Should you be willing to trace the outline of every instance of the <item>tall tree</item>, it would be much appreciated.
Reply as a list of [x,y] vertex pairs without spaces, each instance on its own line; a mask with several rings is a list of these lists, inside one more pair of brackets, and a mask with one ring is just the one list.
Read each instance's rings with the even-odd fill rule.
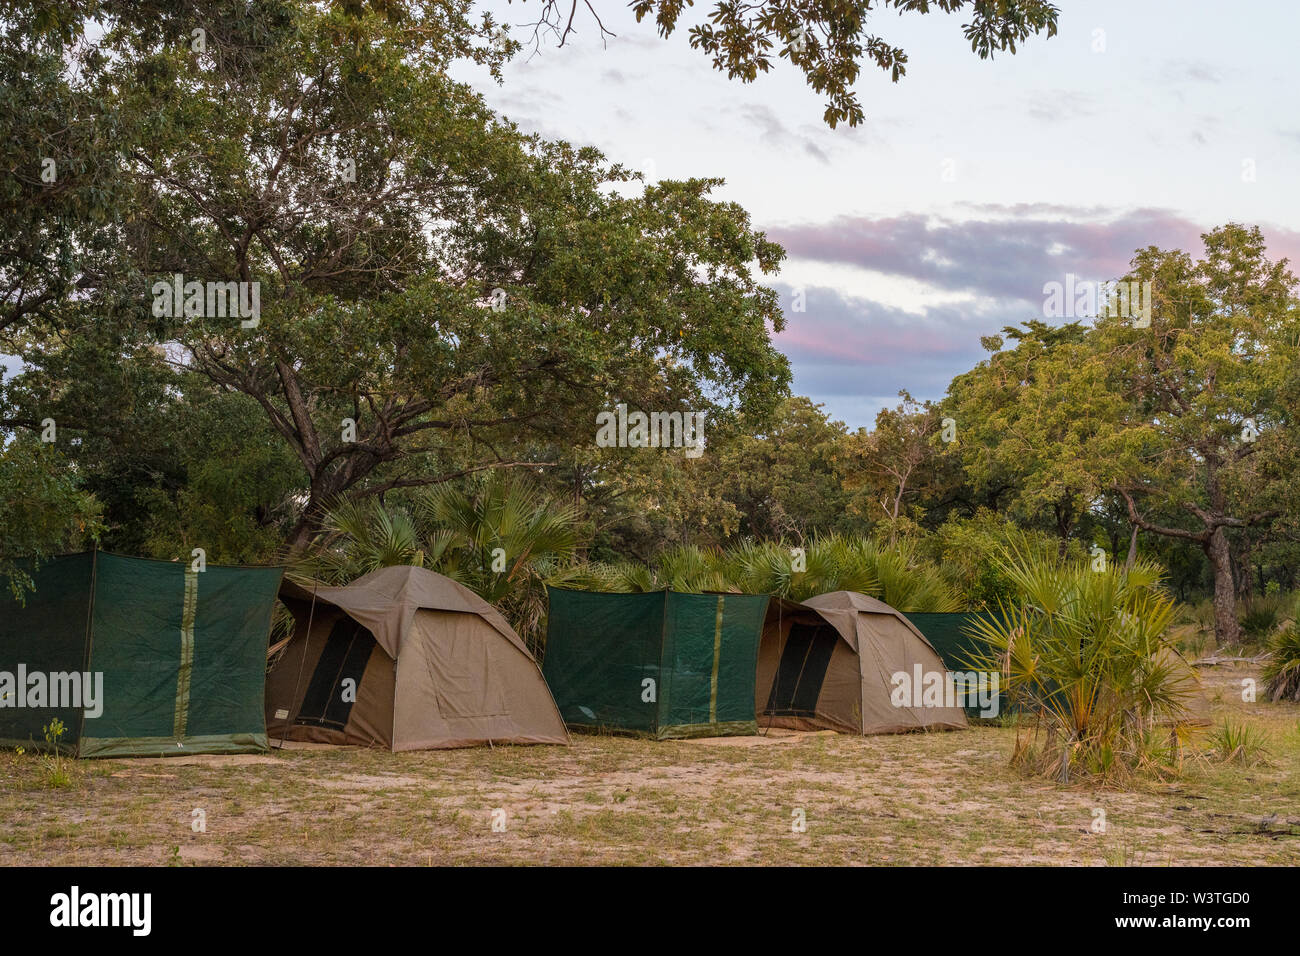
[[891,546],[905,532],[919,525],[924,513],[924,503],[939,497],[945,472],[941,464],[942,421],[938,408],[929,402],[919,403],[904,389],[899,396],[904,400],[895,408],[878,411],[873,431],[863,429],[845,438],[843,461],[845,487],[854,493],[848,505],[849,511],[872,521],[883,520],[888,527]]
[[1097,326],[1097,352],[1109,367],[1111,387],[1125,398],[1126,408],[1110,444],[1112,460],[1122,461],[1123,472],[1113,483],[1133,522],[1146,531],[1195,546],[1204,552],[1213,570],[1216,639],[1222,646],[1239,640],[1230,535],[1237,529],[1273,527],[1283,516],[1294,515],[1300,494],[1294,466],[1300,455],[1292,397],[1300,370],[1300,303],[1296,296],[1296,280],[1283,261],[1269,262],[1260,229],[1229,224],[1203,235],[1204,255],[1195,262],[1188,253],[1148,248],[1137,253],[1128,280],[1152,282],[1153,317],[1147,329],[1119,316],[1104,317]]
[[[214,16],[219,5],[198,4],[155,25],[109,16],[98,42],[105,55],[92,95],[124,115],[147,117],[148,136],[129,144],[120,172],[127,190],[118,243],[81,269],[82,292],[58,316],[62,333],[33,344],[25,356],[38,374],[107,324],[119,340],[103,343],[98,366],[129,365],[160,345],[170,365],[217,391],[246,394],[296,457],[305,476],[300,516],[289,537],[295,549],[305,546],[331,500],[435,483],[468,472],[535,462],[527,452],[540,441],[594,442],[596,409],[646,399],[762,418],[787,390],[789,366],[768,340],[768,327],[784,326],[775,295],[754,277],[776,268],[784,252],[752,229],[743,208],[709,199],[718,180],[661,183],[629,198],[611,189],[632,177],[594,152],[523,135],[446,72],[459,57],[497,67],[505,53],[490,41],[492,21],[472,22],[469,2],[327,6],[265,0],[233,18]],[[240,282],[241,314],[213,308],[213,286]]]
[[1027,523],[1048,527],[1057,535],[1062,555],[1078,524],[1104,488],[1114,467],[1100,439],[1119,414],[1120,399],[1105,386],[1106,367],[1086,343],[1086,331],[1079,321],[1053,328],[1036,319],[1003,330],[1014,346],[1006,349],[1003,337],[995,336],[984,341],[992,356],[952,382],[942,409],[955,420],[956,446],[968,476],[978,492],[992,488],[1007,488],[1009,509]]

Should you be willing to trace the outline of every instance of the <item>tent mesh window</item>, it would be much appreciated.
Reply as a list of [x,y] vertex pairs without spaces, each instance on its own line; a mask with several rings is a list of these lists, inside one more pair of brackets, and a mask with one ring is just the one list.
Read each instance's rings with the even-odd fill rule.
[[360,690],[361,680],[376,643],[371,632],[350,618],[342,616],[333,626],[307,688],[296,722],[302,725],[324,726],[339,730],[344,730]]
[[838,632],[829,625],[811,625],[796,623],[791,626],[764,711],[765,716],[788,716],[813,717],[816,713],[816,706],[833,653],[840,638]]

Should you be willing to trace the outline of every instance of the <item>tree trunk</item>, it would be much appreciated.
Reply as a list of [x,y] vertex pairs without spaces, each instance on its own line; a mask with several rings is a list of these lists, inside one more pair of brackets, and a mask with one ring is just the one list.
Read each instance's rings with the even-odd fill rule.
[[291,556],[298,556],[305,552],[318,527],[319,522],[309,517],[308,512],[304,511],[289,534],[286,545]]
[[1068,550],[1070,534],[1075,523],[1073,509],[1067,505],[1058,504],[1053,506],[1058,539],[1058,556],[1064,560]]
[[1213,531],[1204,547],[1205,552],[1211,563],[1214,574],[1214,591],[1215,631],[1217,646],[1221,648],[1239,643],[1240,632],[1236,616],[1236,597],[1234,585],[1230,549],[1224,528],[1220,526]]
[[1135,522],[1132,526],[1130,542],[1126,562],[1126,573],[1131,571],[1135,564],[1137,557],[1138,526]]

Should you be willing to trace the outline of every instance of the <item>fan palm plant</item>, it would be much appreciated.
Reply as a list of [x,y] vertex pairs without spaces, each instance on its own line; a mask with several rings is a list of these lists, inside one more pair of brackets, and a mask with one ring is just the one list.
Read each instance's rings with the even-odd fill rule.
[[760,542],[746,541],[731,551],[727,562],[730,576],[740,589],[749,593],[768,593],[799,602],[816,595],[838,590],[850,590],[871,594],[877,590],[877,581],[870,569],[860,561],[851,543],[841,536],[831,535],[815,539],[799,554],[796,548],[777,542]]
[[456,577],[456,556],[453,552],[454,534],[444,529],[420,527],[409,512],[401,508],[388,508],[378,500],[372,499],[338,501],[326,512],[321,533],[313,547],[291,565],[290,576],[332,585],[342,585],[382,567],[408,565],[427,568]]
[[582,525],[576,508],[550,500],[524,477],[497,472],[467,490],[443,484],[415,496],[411,508],[387,507],[375,499],[339,502],[327,512],[322,534],[312,549],[290,569],[293,576],[341,585],[378,568],[395,565],[412,565],[440,572],[470,588],[501,611],[534,651],[539,650],[546,606],[545,584],[589,587],[609,578],[602,569],[577,565],[574,560]]
[[904,612],[951,612],[961,610],[962,604],[943,577],[937,567],[921,559],[913,545],[906,539],[886,548],[868,539],[855,539],[849,545],[853,560],[868,571],[877,584],[875,589],[869,592],[897,610]]
[[1188,667],[1162,637],[1174,614],[1174,600],[1160,587],[1160,569],[1142,562],[1128,572],[1116,568],[1096,573],[1086,566],[1065,566],[1007,553],[1001,562],[1003,571],[1016,583],[1017,598],[990,617],[977,619],[971,630],[986,649],[974,652],[967,664],[976,670],[999,674],[1010,705],[1030,717],[1035,735],[1045,730],[1046,741],[1040,749],[1018,739],[1013,761],[1067,782],[1076,765],[1101,775],[1149,763],[1155,727],[1171,724],[1176,735],[1185,731],[1193,720],[1189,703],[1196,684],[1188,679]]
[[661,552],[651,566],[632,561],[624,561],[608,566],[597,572],[607,586],[606,590],[641,593],[665,589],[688,593],[699,593],[719,591],[735,591],[736,587],[728,575],[724,556],[718,551],[691,545],[680,545]]
[[1269,699],[1275,702],[1285,700],[1300,701],[1300,628],[1295,621],[1289,621],[1281,627],[1270,637],[1267,656],[1264,662],[1262,674]]

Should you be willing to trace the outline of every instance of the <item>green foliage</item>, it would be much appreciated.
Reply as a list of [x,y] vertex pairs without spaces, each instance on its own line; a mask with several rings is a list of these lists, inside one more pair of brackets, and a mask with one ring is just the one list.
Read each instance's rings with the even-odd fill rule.
[[605,580],[600,569],[587,573],[574,565],[580,522],[575,508],[549,500],[526,478],[507,472],[494,472],[465,490],[449,484],[419,492],[409,508],[389,507],[375,499],[342,500],[327,512],[323,534],[307,555],[294,563],[295,576],[341,585],[383,566],[406,565],[428,568],[460,582],[497,607],[531,648],[539,647],[546,606],[545,585],[580,587]]
[[973,631],[988,645],[968,662],[973,669],[1000,673],[1009,704],[1034,719],[1034,745],[1019,741],[1013,762],[1067,783],[1075,771],[1111,776],[1152,763],[1151,730],[1168,723],[1176,732],[1191,721],[1190,702],[1196,685],[1188,667],[1161,638],[1173,617],[1173,601],[1159,586],[1159,569],[1139,562],[1129,573],[1113,568],[1097,573],[1085,565],[1064,566],[1008,551],[1004,557],[1004,571],[1015,583],[1018,596],[990,619],[976,621]]
[[1286,618],[1291,602],[1290,597],[1279,594],[1266,594],[1253,596],[1241,602],[1238,609],[1238,618],[1242,634],[1243,640],[1250,643],[1256,643],[1269,637]]
[[857,545],[861,544],[836,535],[814,539],[802,550],[802,570],[796,570],[798,557],[795,547],[778,542],[744,542],[728,554],[729,572],[738,589],[747,593],[768,593],[795,601],[801,601],[818,594],[839,590],[850,590],[874,594],[879,583]]
[[977,495],[998,491],[1020,523],[1050,529],[1059,538],[1062,548],[1092,503],[1113,478],[1113,465],[1104,440],[1107,424],[1119,417],[1119,395],[1101,385],[1108,369],[1105,362],[1088,343],[1086,330],[1077,321],[1056,328],[1036,319],[1004,330],[1015,346],[998,352],[952,382],[942,409],[957,422],[957,449],[964,471]]
[[0,449],[0,539],[0,582],[7,582],[15,598],[20,599],[31,586],[31,578],[15,564],[25,558],[39,559],[81,549],[86,542],[95,540],[102,530],[99,503],[81,488],[76,473],[64,457],[50,444],[24,438],[13,440]]
[[[451,67],[466,59],[497,69],[510,49],[492,44],[493,20],[472,17],[469,1],[372,6],[260,0],[205,22],[205,49],[190,44],[193,15],[159,5],[142,15],[123,2],[97,5],[103,24],[87,45],[100,52],[80,81],[93,93],[67,107],[74,125],[105,114],[121,125],[114,138],[114,241],[96,242],[92,217],[73,221],[80,295],[50,300],[45,326],[24,329],[14,423],[29,428],[53,395],[73,406],[67,420],[90,447],[134,448],[120,432],[125,421],[167,422],[176,396],[161,379],[155,346],[180,370],[187,401],[235,392],[247,406],[223,408],[235,421],[253,409],[297,470],[296,487],[283,492],[275,450],[219,444],[184,452],[145,434],[145,449],[159,451],[159,468],[114,475],[135,523],[133,546],[165,551],[174,536],[201,535],[234,555],[259,550],[271,520],[297,549],[309,541],[328,501],[444,482],[491,464],[540,460],[538,447],[590,444],[595,412],[620,400],[637,407],[706,409],[714,422],[739,414],[761,419],[787,394],[790,368],[768,336],[785,325],[775,292],[758,281],[784,258],[739,206],[711,198],[721,180],[696,179],[621,190],[635,176],[594,151],[527,135],[492,111],[472,88],[451,78]],[[227,318],[154,314],[155,282],[179,273],[188,281],[258,282],[262,312],[255,328]],[[260,482],[224,488],[220,462],[274,473],[272,500],[255,500]],[[237,527],[218,526],[230,506],[258,517]],[[26,103],[16,123],[35,122],[38,104]]]
[[1293,619],[1273,633],[1268,643],[1268,655],[1265,659],[1262,674],[1265,685],[1265,692],[1272,701],[1290,700],[1300,702],[1300,627]]
[[[961,27],[972,51],[984,60],[1002,52],[1016,53],[1016,45],[1039,33],[1055,36],[1058,8],[1045,0],[1004,0],[995,4],[973,0],[886,0],[846,3],[835,0],[779,0],[742,4],[716,0],[704,18],[688,27],[690,46],[711,57],[714,69],[747,83],[770,71],[775,60],[787,59],[804,74],[808,86],[827,97],[823,120],[833,128],[843,121],[854,127],[864,120],[864,112],[853,89],[863,64],[873,64],[896,82],[906,73],[907,53],[869,30],[873,12],[895,7],[900,13],[966,12],[970,19]],[[673,33],[685,6],[678,0],[633,0],[631,5],[638,20],[651,19],[662,37]],[[543,21],[565,38],[574,13],[558,0],[539,0]]]
[[1071,543],[1064,557],[1060,555],[1060,542],[1047,532],[1024,528],[987,509],[980,509],[972,518],[952,517],[932,534],[917,541],[922,554],[941,569],[942,576],[961,598],[964,609],[979,610],[1010,602],[1016,593],[1016,582],[1007,571],[1004,556],[1008,551],[1025,556],[1036,564],[1064,566],[1072,562],[1081,562],[1085,557],[1082,545],[1076,541]]
[[617,563],[610,590],[645,591],[667,588],[686,592],[729,591],[774,595],[796,601],[837,590],[850,590],[874,596],[902,611],[953,611],[960,605],[935,568],[920,560],[911,546],[904,544],[891,548],[866,539],[831,535],[815,539],[805,547],[773,541],[747,540],[725,551],[687,546],[664,550],[650,567],[629,562]]
[[953,484],[960,480],[956,471],[960,459],[941,440],[942,421],[938,408],[929,402],[919,403],[904,390],[900,394],[904,401],[894,409],[883,409],[877,414],[874,429],[869,432],[864,429],[845,437],[839,457],[844,475],[844,488],[852,493],[846,508],[850,514],[874,522],[873,533],[879,534],[879,526],[886,528],[891,545],[900,538],[918,533],[928,504],[951,493]]
[[255,402],[243,395],[224,393],[214,395],[199,391],[174,410],[168,425],[169,457],[174,463],[175,478],[138,486],[134,501],[142,513],[140,521],[145,536],[139,547],[145,554],[159,558],[187,558],[194,547],[203,547],[210,562],[232,564],[258,564],[271,558],[283,543],[286,524],[295,512],[292,496],[298,485],[300,465],[263,418]]
[[1253,724],[1226,719],[1223,723],[1217,726],[1210,734],[1209,741],[1214,758],[1224,763],[1234,763],[1246,766],[1258,764],[1266,759],[1268,752],[1267,740],[1262,730]]
[[66,788],[72,786],[73,780],[68,758],[61,752],[64,746],[61,740],[67,729],[60,719],[56,718],[43,727],[43,734],[49,753],[43,756],[46,780],[46,785],[51,788]]

